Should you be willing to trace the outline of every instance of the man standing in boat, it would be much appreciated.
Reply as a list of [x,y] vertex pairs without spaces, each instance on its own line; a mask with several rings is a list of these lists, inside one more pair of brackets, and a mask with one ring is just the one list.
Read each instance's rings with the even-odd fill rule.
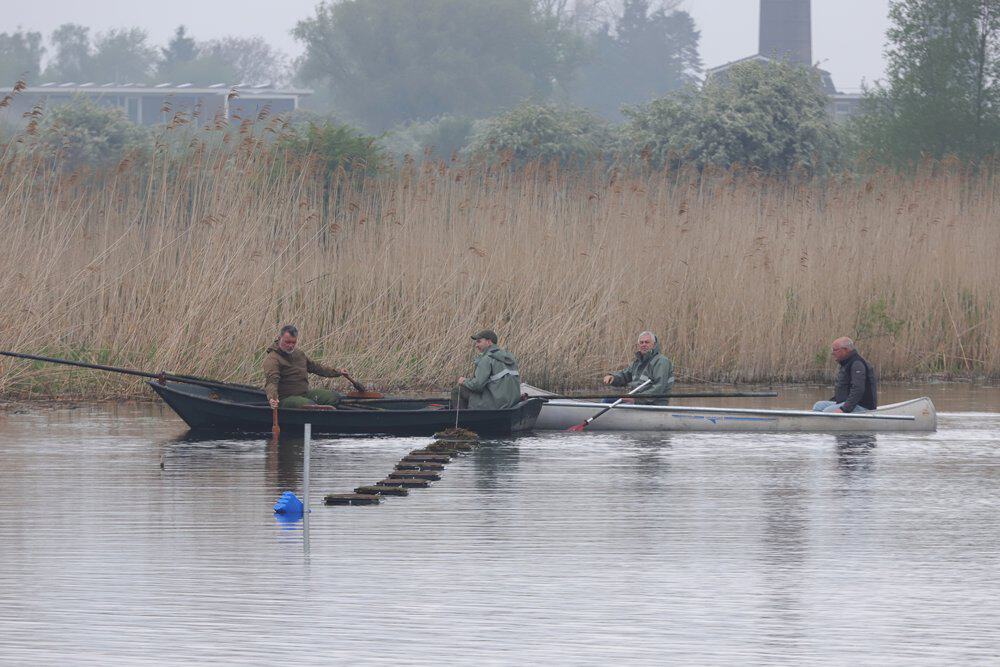
[[497,345],[499,339],[493,330],[483,330],[471,336],[476,349],[479,354],[474,363],[474,375],[470,378],[462,377],[458,378],[458,386],[452,395],[453,401],[458,400],[460,409],[473,409],[490,410],[511,408],[519,402],[521,393],[518,365],[513,354]]
[[865,412],[877,409],[877,381],[873,367],[857,353],[853,340],[847,337],[840,337],[833,341],[831,348],[832,355],[839,365],[835,386],[835,393],[831,400],[815,402],[813,411],[844,413],[856,413]]
[[[640,397],[644,394],[655,395],[669,394],[675,382],[673,364],[660,350],[658,339],[651,331],[644,331],[638,336],[635,358],[631,365],[621,371],[605,375],[603,379],[605,385],[626,387],[629,392],[649,380],[653,380],[651,384],[641,391],[636,393],[636,397]],[[623,402],[659,405],[668,405],[669,399],[664,398],[654,399],[628,398]]]
[[344,368],[336,369],[323,365],[308,358],[306,354],[297,348],[298,330],[294,325],[284,325],[280,331],[279,336],[269,348],[263,362],[263,369],[265,377],[265,391],[271,407],[302,408],[318,405],[327,406],[335,406],[341,398],[335,392],[325,389],[309,389],[308,373],[329,377],[339,377],[348,373]]

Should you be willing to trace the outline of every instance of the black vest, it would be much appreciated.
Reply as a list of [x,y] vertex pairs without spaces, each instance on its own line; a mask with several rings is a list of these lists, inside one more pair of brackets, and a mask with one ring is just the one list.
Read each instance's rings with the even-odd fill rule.
[[865,371],[864,391],[856,404],[873,411],[877,406],[877,383],[874,368],[855,351],[845,360],[841,361],[836,380],[835,393],[833,400],[838,403],[846,401],[850,395],[851,385],[851,369],[857,361],[864,365]]

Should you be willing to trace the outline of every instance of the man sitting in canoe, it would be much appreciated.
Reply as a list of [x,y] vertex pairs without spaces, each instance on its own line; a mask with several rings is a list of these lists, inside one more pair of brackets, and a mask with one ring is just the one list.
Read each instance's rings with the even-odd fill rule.
[[339,395],[327,389],[309,389],[308,373],[329,377],[339,377],[347,373],[346,369],[336,369],[323,365],[308,358],[306,354],[297,348],[298,329],[294,326],[287,325],[281,328],[279,336],[269,348],[263,362],[263,369],[265,377],[265,390],[271,407],[300,408],[319,405],[326,406],[335,406],[339,401]]
[[[629,392],[650,379],[652,384],[634,395],[640,398],[643,394],[660,395],[669,394],[675,382],[673,363],[661,353],[657,337],[651,331],[644,331],[638,337],[635,358],[631,365],[621,371],[605,375],[603,379],[605,385],[626,387]],[[669,399],[664,398],[656,399],[628,398],[622,402],[661,405],[668,405]]]
[[475,359],[473,378],[459,377],[458,386],[452,395],[453,401],[458,400],[460,409],[472,409],[489,410],[510,408],[520,401],[520,381],[517,361],[513,354],[497,346],[498,336],[491,330],[483,330],[471,336],[479,356]]
[[840,366],[835,383],[835,393],[831,400],[815,402],[813,411],[844,413],[856,413],[865,412],[877,409],[877,381],[873,367],[859,355],[855,348],[855,343],[849,337],[840,337],[833,341],[831,348],[832,355]]

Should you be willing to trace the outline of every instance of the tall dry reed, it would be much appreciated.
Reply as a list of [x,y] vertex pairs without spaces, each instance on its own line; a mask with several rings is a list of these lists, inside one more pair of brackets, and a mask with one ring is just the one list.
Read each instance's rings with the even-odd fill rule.
[[[551,387],[592,385],[602,373],[627,363],[638,331],[655,330],[684,381],[780,381],[827,378],[834,372],[827,345],[837,335],[852,335],[885,377],[913,377],[929,373],[1000,376],[1000,260],[1000,180],[995,173],[937,165],[913,176],[884,171],[867,177],[771,180],[741,170],[704,174],[690,171],[629,175],[571,172],[535,164],[516,172],[441,165],[407,166],[391,176],[358,180],[337,173],[327,178],[307,159],[279,154],[249,140],[240,149],[199,144],[185,155],[124,164],[111,173],[66,173],[40,158],[6,151],[0,162],[0,348],[257,383],[262,352],[283,322],[299,325],[305,350],[383,388],[445,385],[470,368],[472,331],[491,326],[521,361],[524,380]],[[142,391],[136,379],[1,359],[0,390],[117,394]]]

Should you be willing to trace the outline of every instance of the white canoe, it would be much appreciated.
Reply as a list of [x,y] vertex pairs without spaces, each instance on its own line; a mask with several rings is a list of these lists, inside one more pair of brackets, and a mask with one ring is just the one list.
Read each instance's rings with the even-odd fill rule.
[[[620,404],[586,427],[588,431],[721,431],[832,432],[936,431],[936,410],[930,398],[922,397],[885,406],[871,412],[852,414],[814,412],[810,410],[719,408],[683,406],[659,406]],[[586,420],[608,405],[601,403],[563,399],[552,399],[543,406],[534,428],[538,430],[565,430]],[[530,395],[543,397],[549,393],[525,384],[521,389]]]

